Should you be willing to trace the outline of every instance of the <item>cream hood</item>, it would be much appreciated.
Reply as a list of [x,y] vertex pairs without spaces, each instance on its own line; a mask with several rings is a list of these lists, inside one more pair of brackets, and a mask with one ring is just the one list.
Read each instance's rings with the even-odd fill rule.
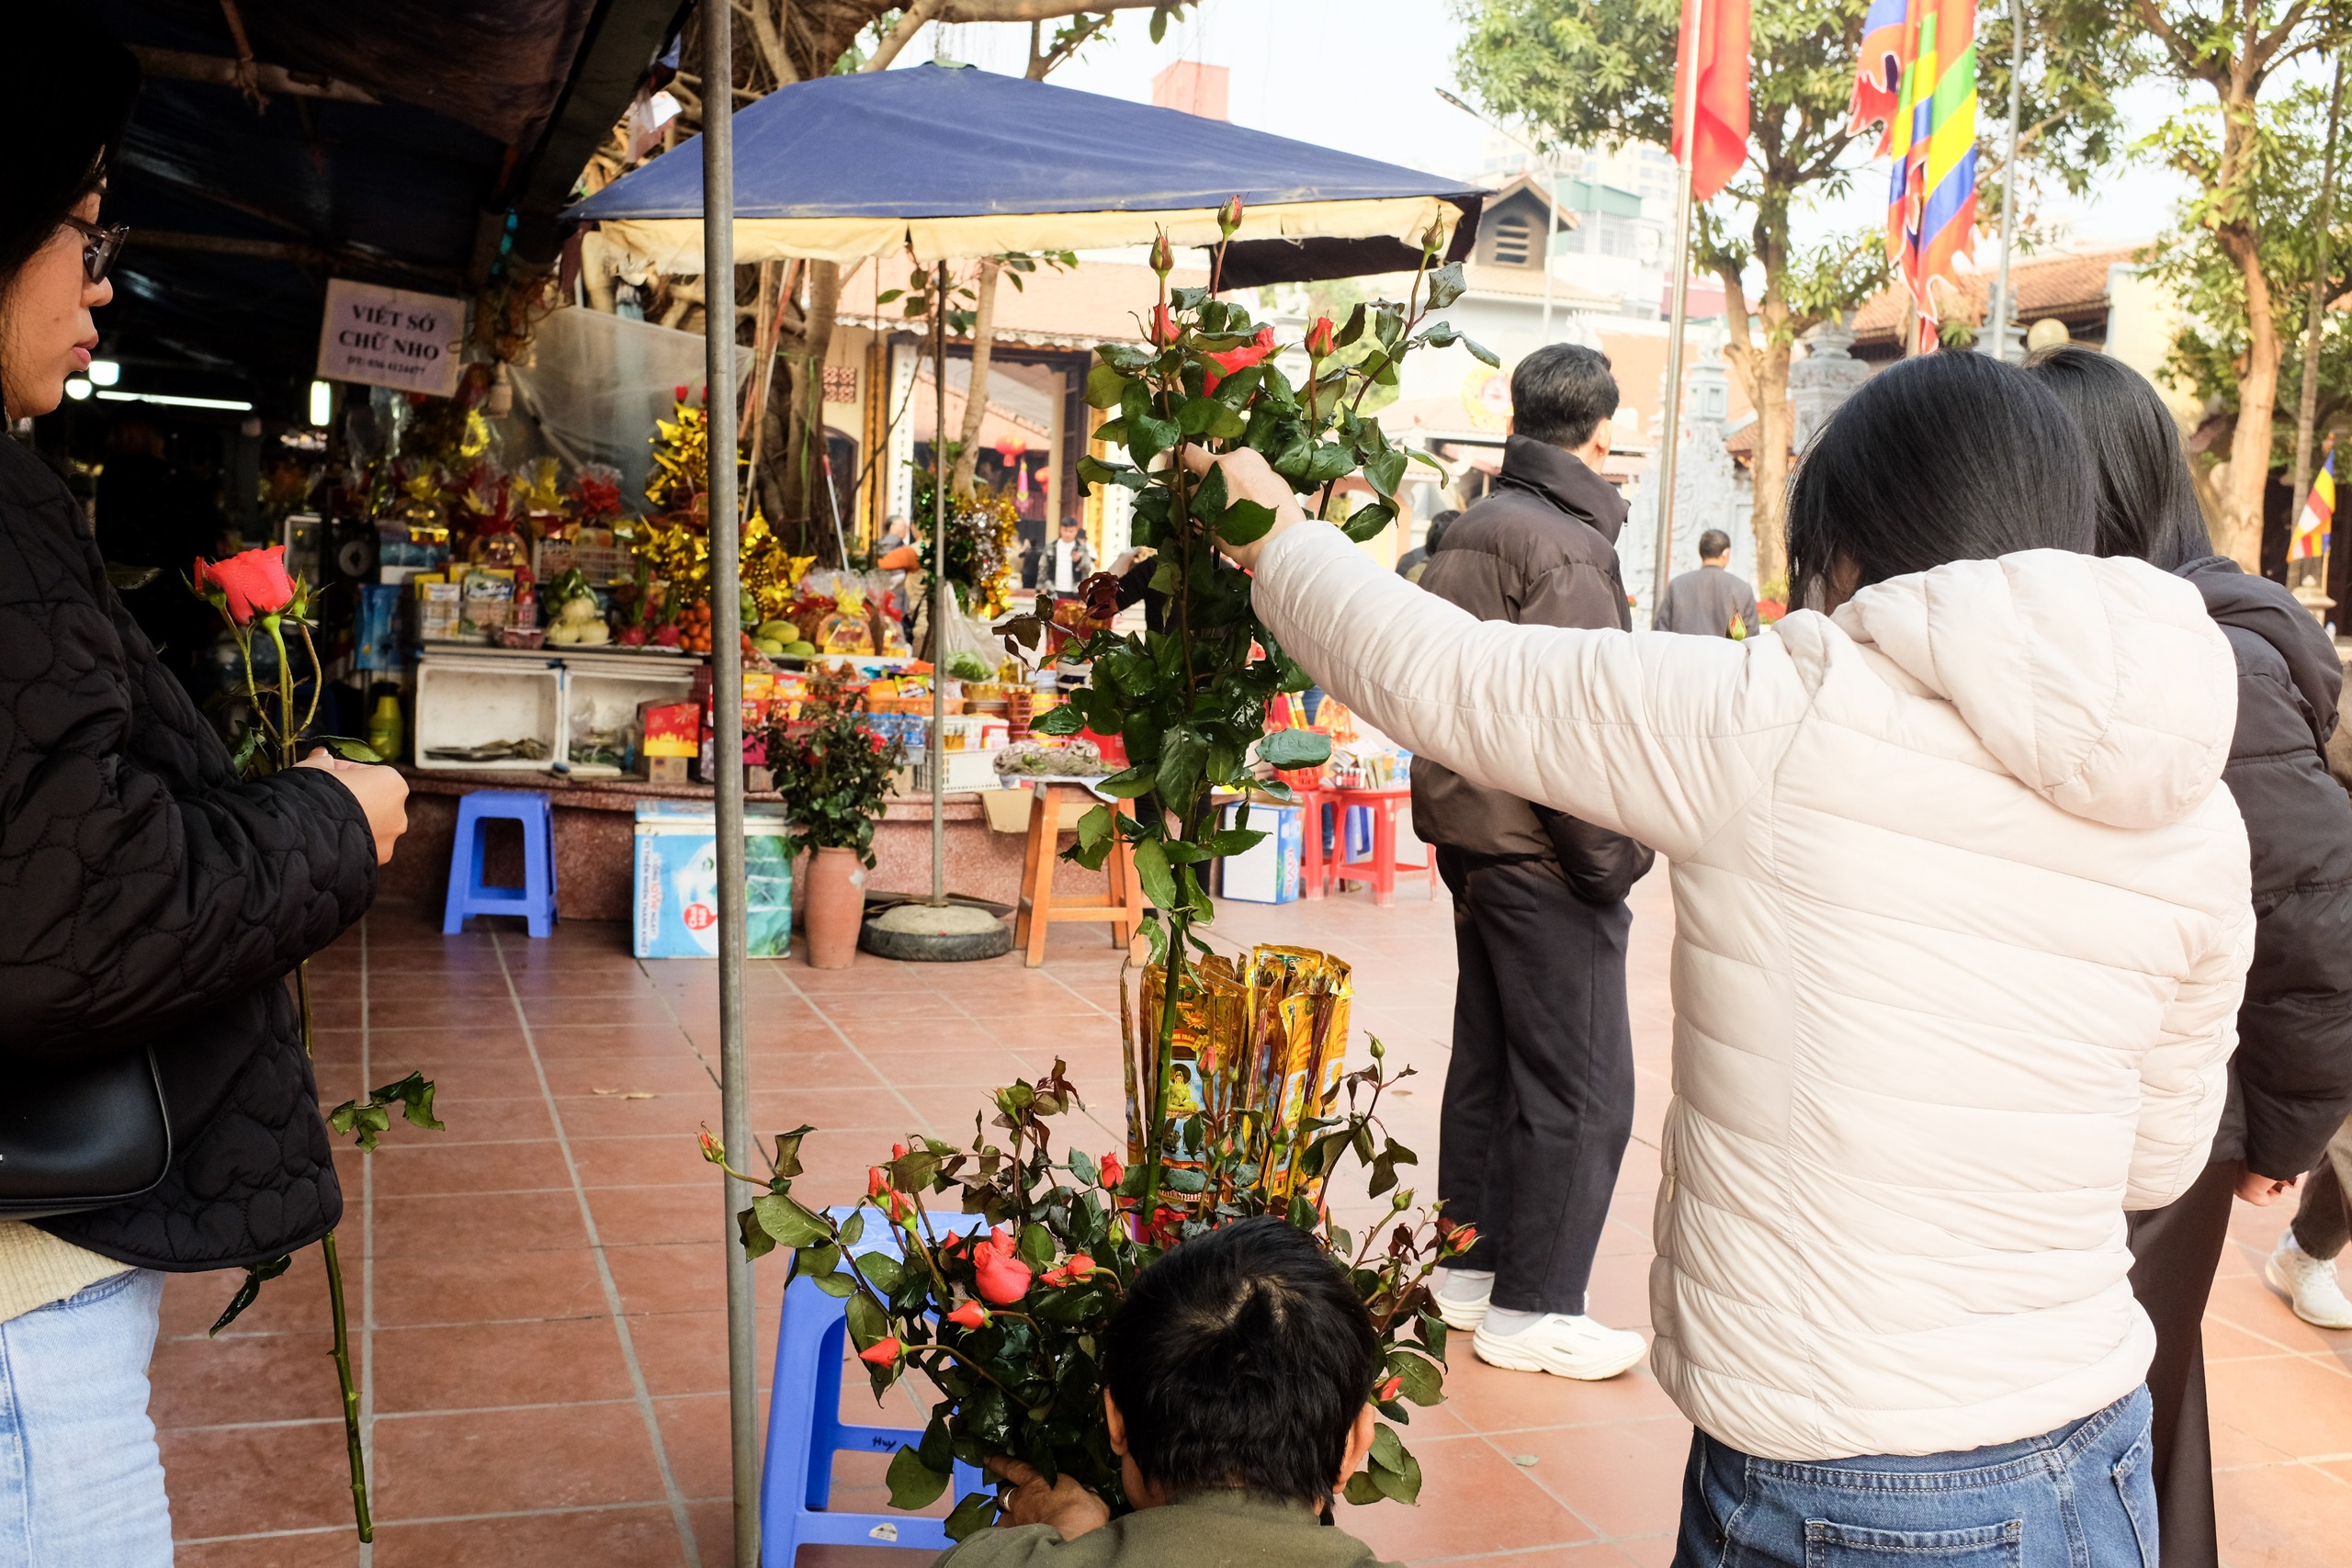
[[1952,705],[1964,723],[2017,779],[2068,813],[2120,829],[2148,829],[2181,820],[2204,801],[2221,777],[2235,722],[2235,665],[2228,645],[2193,586],[2143,561],[2036,549],[1994,559],[1956,562],[1866,587],[1836,612],[1835,624]]

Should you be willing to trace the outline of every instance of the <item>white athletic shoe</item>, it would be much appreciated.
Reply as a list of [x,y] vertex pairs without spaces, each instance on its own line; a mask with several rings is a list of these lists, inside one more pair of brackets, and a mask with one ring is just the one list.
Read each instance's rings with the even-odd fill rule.
[[1498,1335],[1481,1328],[1473,1338],[1478,1359],[1504,1370],[1544,1372],[1581,1381],[1601,1381],[1620,1375],[1641,1359],[1647,1346],[1639,1333],[1610,1328],[1588,1316],[1552,1314],[1515,1334]]
[[[1493,1278],[1491,1272],[1466,1278],[1461,1270],[1447,1269],[1433,1292],[1440,1318],[1451,1329],[1463,1332],[1474,1332],[1484,1323],[1490,1310]],[[1449,1288],[1472,1282],[1473,1277],[1479,1287],[1476,1294],[1447,1294]]]
[[2265,1279],[2271,1288],[2286,1297],[2296,1315],[2307,1323],[2327,1329],[2352,1329],[2352,1299],[2347,1299],[2338,1280],[2335,1261],[2316,1258],[2301,1249],[2290,1228],[2283,1235],[2265,1266]]

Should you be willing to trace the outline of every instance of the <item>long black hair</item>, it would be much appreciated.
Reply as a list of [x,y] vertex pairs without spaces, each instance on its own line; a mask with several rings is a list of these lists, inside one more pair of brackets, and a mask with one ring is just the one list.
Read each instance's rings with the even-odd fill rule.
[[1804,452],[1791,487],[1787,531],[1792,604],[1815,604],[1841,558],[1857,570],[1856,587],[1953,562],[2044,547],[2088,553],[2096,539],[2096,506],[2088,450],[2063,405],[2035,378],[1982,355],[1950,351],[1900,362],[1864,383],[1832,416]]
[[80,0],[40,0],[9,19],[6,57],[0,60],[0,100],[7,103],[12,121],[25,129],[0,161],[0,291],[6,288],[80,202],[105,182],[115,148],[119,145],[139,87],[140,69],[134,57],[104,28]]
[[2084,439],[2094,467],[2098,496],[2097,554],[2142,558],[2168,571],[2214,553],[2175,419],[2155,389],[2138,370],[2105,354],[2066,344],[2037,353],[2027,360],[2025,368],[2067,409]]

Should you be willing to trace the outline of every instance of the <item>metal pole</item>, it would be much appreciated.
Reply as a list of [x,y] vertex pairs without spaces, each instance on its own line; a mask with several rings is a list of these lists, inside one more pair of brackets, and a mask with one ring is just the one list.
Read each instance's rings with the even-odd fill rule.
[[[716,860],[718,874],[719,1030],[723,1137],[731,1160],[747,1165],[752,1156],[742,990],[747,960],[740,591],[741,530],[737,509],[736,310],[733,247],[731,6],[722,2],[701,5],[705,118],[703,130],[708,517],[712,600],[712,681]],[[756,1196],[750,1185],[723,1176],[735,1568],[759,1568],[759,1434],[756,1422],[756,1302],[752,1261],[741,1245],[734,1216]]]
[[[944,908],[947,904],[944,866],[945,821],[944,807],[944,684],[946,671],[946,634],[953,592],[945,568],[948,468],[944,457],[946,442],[945,325],[947,308],[948,267],[944,258],[935,267],[932,296],[936,412],[933,447],[934,498],[931,660],[933,667],[932,716],[927,751],[931,778],[932,818],[932,908]],[[967,384],[967,399],[978,389]]]
[[1555,150],[1546,152],[1544,166],[1547,187],[1547,226],[1546,243],[1544,254],[1544,290],[1541,342],[1546,346],[1553,342],[1554,298],[1554,246],[1558,230],[1557,200],[1558,194],[1557,156]]
[[2012,0],[2013,48],[2008,98],[2008,146],[2004,173],[2000,255],[1992,293],[1988,322],[1994,356],[2006,361],[2012,308],[2009,287],[2016,231],[2017,171],[2020,146],[2022,60],[2026,23],[2025,0]]
[[1682,100],[1683,146],[1676,150],[1679,162],[1666,395],[1663,414],[1657,533],[1650,604],[1652,626],[1668,578],[1673,536],[1673,514],[1686,328],[1690,238],[1694,206],[1695,125],[1700,34],[1707,8],[1696,6],[1688,55],[1678,62],[1678,85]]
[[2312,453],[2319,380],[2319,360],[2332,256],[2331,235],[2338,133],[2344,93],[2344,66],[2340,53],[2336,62],[2316,229],[2316,262],[2308,310],[2293,466],[2292,503],[2299,511],[2307,499],[2312,480]]

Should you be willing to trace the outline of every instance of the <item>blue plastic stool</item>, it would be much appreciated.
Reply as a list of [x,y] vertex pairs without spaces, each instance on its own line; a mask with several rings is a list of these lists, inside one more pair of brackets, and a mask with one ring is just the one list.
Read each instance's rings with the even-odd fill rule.
[[[895,1546],[936,1553],[951,1545],[941,1519],[908,1513],[864,1514],[829,1510],[833,1455],[841,1450],[893,1453],[900,1444],[918,1445],[922,1430],[845,1425],[839,1416],[846,1325],[846,1303],[822,1292],[809,1279],[795,1278],[786,1291],[771,1395],[771,1412],[760,1495],[763,1568],[794,1568],[797,1551],[803,1545]],[[898,1233],[867,1212],[865,1232],[852,1252],[899,1257]],[[948,1494],[951,1502],[991,1486],[979,1470],[958,1461]],[[986,1226],[979,1215],[933,1215],[934,1233],[971,1235]],[[836,1223],[845,1220],[850,1210],[831,1210]]]
[[[476,791],[459,798],[444,924],[445,936],[460,933],[468,916],[490,914],[524,917],[531,938],[549,937],[556,916],[556,880],[551,805],[547,795],[533,792]],[[526,882],[522,888],[484,884],[485,840],[481,826],[489,819],[514,819],[523,829]]]

